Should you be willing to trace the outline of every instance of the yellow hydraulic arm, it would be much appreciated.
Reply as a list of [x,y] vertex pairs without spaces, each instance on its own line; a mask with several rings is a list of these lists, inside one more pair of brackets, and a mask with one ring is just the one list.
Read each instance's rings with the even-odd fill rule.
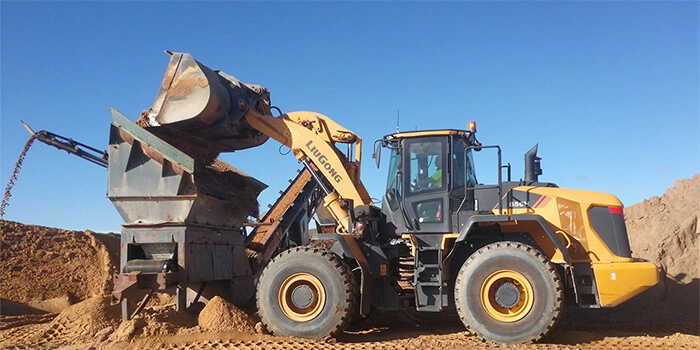
[[[349,130],[342,127],[328,117],[318,113],[304,111],[292,112],[275,117],[266,114],[262,114],[251,108],[245,112],[245,117],[250,126],[290,148],[296,157],[307,166],[311,163],[318,171],[313,172],[322,175],[333,188],[321,184],[326,194],[323,202],[338,224],[339,232],[350,232],[349,221],[348,204],[356,205],[374,205],[360,179],[361,149],[362,143],[361,138]],[[336,143],[348,143],[348,156],[344,155],[336,146]],[[352,155],[352,143],[355,143],[354,159],[350,159]]]

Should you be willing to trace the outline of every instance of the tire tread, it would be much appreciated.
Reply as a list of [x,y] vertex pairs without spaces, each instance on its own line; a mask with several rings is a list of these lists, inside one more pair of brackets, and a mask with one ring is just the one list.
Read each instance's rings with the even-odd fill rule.
[[[293,254],[308,253],[318,255],[325,258],[338,272],[346,286],[346,291],[347,297],[345,301],[349,309],[334,328],[326,337],[334,337],[348,326],[353,317],[354,312],[357,310],[358,294],[359,294],[355,277],[350,268],[338,255],[328,250],[313,246],[302,246],[289,249],[275,256],[265,268],[262,273],[259,280],[261,280],[266,273],[269,273],[270,267],[286,256]],[[262,325],[273,334],[275,327],[260,314]],[[260,299],[260,293],[256,293],[256,301],[259,306],[262,301]]]
[[[487,245],[481,248],[469,256],[466,261],[465,265],[474,261],[479,256],[490,250],[505,247],[512,247],[523,251],[534,257],[547,268],[548,276],[557,284],[556,297],[556,307],[544,331],[528,340],[523,343],[534,343],[542,340],[555,326],[561,315],[563,300],[563,293],[558,272],[541,251],[526,244],[512,241],[503,241]],[[468,332],[484,342],[489,342],[491,341],[474,329],[466,322],[463,309],[458,301],[460,298],[460,293],[455,292],[454,298],[458,314]],[[461,286],[465,277],[465,269],[460,269],[455,282],[455,286]]]

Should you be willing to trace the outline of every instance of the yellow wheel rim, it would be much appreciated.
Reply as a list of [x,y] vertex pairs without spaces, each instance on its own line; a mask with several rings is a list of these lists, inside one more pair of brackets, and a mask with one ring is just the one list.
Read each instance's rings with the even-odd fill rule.
[[290,319],[297,322],[306,322],[314,319],[320,314],[325,304],[326,295],[323,286],[318,278],[308,273],[297,273],[287,278],[282,284],[278,296],[278,302],[284,314]]
[[501,322],[515,322],[524,318],[532,309],[534,299],[534,295],[532,287],[529,281],[521,274],[515,271],[509,270],[500,270],[491,274],[482,284],[480,292],[482,304],[486,312],[493,318]]

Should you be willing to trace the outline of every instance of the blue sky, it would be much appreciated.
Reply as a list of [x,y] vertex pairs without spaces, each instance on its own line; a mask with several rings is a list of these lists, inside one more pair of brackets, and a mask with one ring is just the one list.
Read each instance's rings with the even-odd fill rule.
[[[36,130],[46,129],[99,148],[107,148],[111,105],[133,120],[153,103],[169,59],[163,50],[188,52],[205,65],[270,89],[273,103],[284,111],[311,110],[326,114],[364,139],[363,179],[373,198],[381,197],[385,185],[387,156],[378,170],[370,157],[372,141],[396,130],[396,110],[400,110],[400,129],[466,128],[468,120],[476,120],[481,143],[502,145],[504,161],[512,163],[514,178],[522,177],[524,152],[538,142],[544,173],[540,180],[555,182],[560,186],[613,193],[627,205],[661,194],[677,180],[700,173],[699,2],[692,2],[146,2],[1,2],[0,73],[1,158],[0,179],[4,188],[28,135],[19,122],[23,119]],[[4,219],[71,229],[119,232],[122,220],[106,197],[107,181],[106,170],[39,143],[30,149]],[[223,159],[271,186],[259,198],[263,211],[300,167],[292,155],[281,156],[279,146],[272,141],[259,148],[223,155]],[[494,154],[481,153],[477,162],[480,181],[489,182],[496,178]]]

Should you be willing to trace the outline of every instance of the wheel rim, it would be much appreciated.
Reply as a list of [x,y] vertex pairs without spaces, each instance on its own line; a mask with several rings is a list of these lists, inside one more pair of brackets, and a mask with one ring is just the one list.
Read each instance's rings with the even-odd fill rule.
[[493,273],[482,283],[481,290],[481,298],[482,304],[486,312],[494,319],[503,322],[515,322],[524,318],[532,309],[534,299],[534,295],[532,287],[529,281],[521,274],[512,270],[500,270]]
[[278,296],[278,302],[284,314],[290,319],[297,322],[304,322],[309,321],[317,317],[321,312],[325,303],[326,296],[324,288],[319,279],[312,275],[307,273],[298,273],[288,277],[282,284]]

